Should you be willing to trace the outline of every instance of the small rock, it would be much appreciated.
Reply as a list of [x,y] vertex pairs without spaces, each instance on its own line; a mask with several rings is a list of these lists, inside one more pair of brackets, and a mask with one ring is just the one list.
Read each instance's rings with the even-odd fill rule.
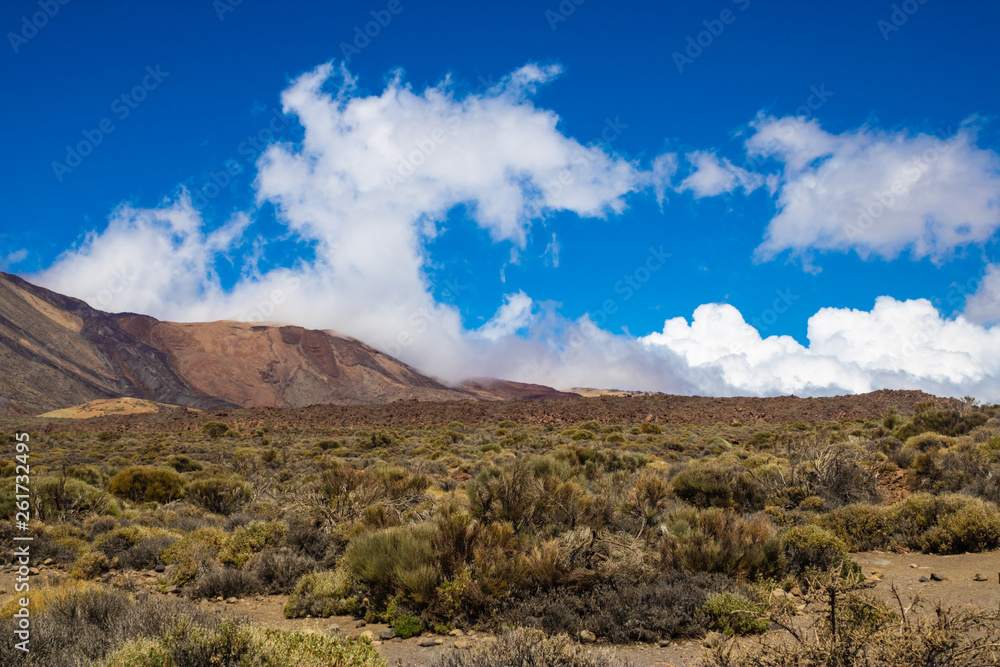
[[392,629],[387,629],[389,630],[382,631],[378,637],[382,640],[389,640],[395,637],[395,631]]
[[340,634],[342,630],[340,625],[334,624],[327,629],[328,634]]
[[724,639],[724,635],[718,632],[709,632],[705,637],[703,641],[703,646],[707,648],[714,648],[720,644]]
[[927,576],[921,576],[918,581],[921,583],[926,583],[930,581]]
[[665,648],[670,646],[672,642],[670,640],[666,639],[662,639],[658,641],[658,646],[662,648]]
[[418,646],[423,647],[431,647],[437,645],[437,640],[432,637],[427,637],[422,639],[418,642]]
[[464,632],[460,629],[455,629],[451,630],[448,634],[452,637],[460,637],[464,635]]
[[30,575],[38,575],[40,571],[38,568],[34,567],[29,567],[28,571]]
[[357,628],[361,628],[366,626],[367,625],[366,621],[362,620],[361,620],[356,623],[355,627]]
[[164,589],[167,594],[172,594],[177,592],[178,588],[176,585],[169,585],[164,588]]
[[987,578],[980,573],[976,573],[973,577],[973,580],[978,582],[982,582],[987,581]]
[[470,645],[470,642],[466,640],[458,640],[454,642],[454,648],[459,650],[468,649]]
[[48,558],[43,561],[43,565],[48,566],[52,565],[55,562],[53,558]]
[[785,591],[779,588],[775,588],[771,593],[772,597],[777,598],[781,598],[786,596],[786,595]]
[[871,571],[871,576],[876,578],[881,579],[884,575],[883,571],[876,569],[872,570]]
[[234,604],[238,603],[239,600],[235,597],[229,597],[226,601],[227,604]]
[[588,643],[592,643],[596,641],[596,635],[592,632],[588,630],[582,630],[578,633],[579,639],[583,642]]
[[153,570],[157,573],[161,573],[165,572],[166,567],[162,564],[156,564]]
[[369,640],[369,641],[373,641],[374,639],[374,634],[371,630],[367,630],[359,634],[360,639],[361,638],[365,638]]
[[799,587],[795,586],[789,591],[791,595],[796,596],[801,596],[801,591]]
[[933,573],[930,574],[930,579],[933,581],[939,582],[944,581],[947,579],[946,578],[940,575]]
[[917,565],[912,563],[908,566],[911,568],[917,568]]
[[381,646],[383,643],[383,641],[379,640],[372,640],[371,643],[372,646]]

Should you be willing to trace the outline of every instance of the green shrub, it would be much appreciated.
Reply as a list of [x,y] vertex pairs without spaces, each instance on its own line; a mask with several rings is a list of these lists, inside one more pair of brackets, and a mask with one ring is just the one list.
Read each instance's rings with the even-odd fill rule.
[[707,600],[705,604],[705,610],[717,629],[726,635],[746,635],[763,634],[769,629],[769,622],[764,608],[740,596],[730,593],[721,593]]
[[711,468],[689,468],[677,474],[672,481],[673,492],[676,497],[699,508],[715,507],[720,508],[734,508],[733,493],[733,487],[731,481],[725,473],[717,469]]
[[343,558],[345,565],[356,580],[373,587],[379,596],[386,598],[398,592],[409,595],[419,601],[428,601],[434,597],[440,578],[437,554],[433,546],[433,539],[438,529],[434,524],[426,523],[389,528],[356,536],[349,544]]
[[593,432],[583,429],[585,430],[578,430],[571,436],[571,440],[577,441],[588,440],[592,440],[595,436]]
[[210,421],[203,424],[201,431],[207,436],[212,439],[217,439],[225,435],[229,432],[229,426],[223,422],[215,421]]
[[413,616],[403,614],[398,616],[393,624],[393,629],[396,635],[404,639],[410,638],[420,634],[422,627],[420,620]]
[[949,554],[987,551],[1000,547],[1000,512],[994,504],[970,498],[954,512],[942,518],[926,535],[922,546],[924,551],[939,554]]
[[193,503],[200,506],[209,511],[227,516],[244,507],[249,500],[251,494],[249,485],[241,480],[224,477],[212,477],[197,479],[189,483],[185,490],[185,497]]
[[168,468],[159,468],[147,466],[134,466],[121,471],[108,482],[108,489],[111,493],[135,502],[156,502],[160,503],[172,501],[181,497],[184,485],[181,477],[175,470]]
[[342,568],[335,569],[337,570],[306,574],[299,579],[283,610],[285,618],[299,618],[307,616],[324,617],[355,614],[360,610],[360,597],[351,595],[352,581],[348,572]]
[[814,525],[804,525],[790,528],[782,536],[784,552],[789,570],[796,574],[812,570],[825,571],[841,565],[847,558],[847,548],[844,542],[830,532]]
[[204,469],[204,464],[185,455],[170,455],[165,464],[180,473],[200,471]]
[[252,521],[249,525],[239,527],[230,535],[225,544],[218,554],[218,558],[221,562],[234,565],[236,567],[242,567],[257,553],[270,546],[276,546],[287,531],[287,526],[281,521]]
[[92,551],[84,554],[78,558],[71,571],[71,576],[77,579],[86,580],[92,579],[106,572],[110,569],[110,564],[106,555],[100,552]]
[[75,515],[90,514],[121,516],[121,508],[117,500],[104,491],[82,480],[66,476],[44,476],[32,481],[38,496],[34,506],[41,520],[64,520]]

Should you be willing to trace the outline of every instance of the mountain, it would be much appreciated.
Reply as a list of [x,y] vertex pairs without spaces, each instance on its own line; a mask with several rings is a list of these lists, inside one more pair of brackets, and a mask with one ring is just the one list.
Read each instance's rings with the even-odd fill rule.
[[80,300],[54,293],[10,274],[0,272],[0,413],[41,413],[101,399],[129,397],[199,409],[219,409],[237,407],[301,407],[316,404],[343,403],[373,404],[405,399],[428,401],[455,400],[497,400],[503,396],[449,387],[355,339],[334,333],[293,326],[264,326],[238,322],[184,323],[163,322],[149,316],[129,313],[112,314],[97,310]]
[[562,391],[544,385],[523,383],[493,378],[472,378],[461,382],[458,386],[484,400],[536,400],[570,398],[579,398],[581,394]]

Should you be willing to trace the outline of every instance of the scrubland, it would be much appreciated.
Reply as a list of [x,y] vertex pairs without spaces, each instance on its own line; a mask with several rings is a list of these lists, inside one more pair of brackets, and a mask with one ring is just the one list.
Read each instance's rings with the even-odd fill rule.
[[[32,433],[33,561],[65,575],[32,594],[32,653],[14,650],[12,599],[0,607],[0,663],[7,665],[379,665],[382,659],[367,641],[270,629],[203,611],[194,601],[283,593],[286,618],[348,616],[389,624],[400,637],[474,629],[495,638],[442,658],[440,665],[615,665],[620,660],[581,649],[581,642],[611,645],[718,637],[703,659],[708,665],[997,665],[997,609],[920,612],[902,597],[895,605],[874,597],[851,553],[870,550],[948,554],[989,551],[1000,548],[1000,424],[995,407],[967,404],[953,410],[921,403],[911,416],[889,410],[881,419],[771,425],[687,425],[578,423],[569,428],[506,422],[354,429],[335,424],[236,431],[208,414],[197,432],[75,431],[70,421],[49,433]],[[14,517],[13,419],[4,423],[8,461],[0,453],[0,517]],[[137,586],[137,574],[156,572],[154,591]],[[823,614],[802,617],[804,601],[825,604]],[[16,528],[10,520],[0,524],[0,538],[10,545]]]

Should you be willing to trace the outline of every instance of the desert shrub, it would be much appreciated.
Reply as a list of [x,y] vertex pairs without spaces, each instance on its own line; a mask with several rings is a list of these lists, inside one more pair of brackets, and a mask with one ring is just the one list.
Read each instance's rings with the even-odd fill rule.
[[639,428],[640,433],[647,434],[662,434],[662,427],[656,424],[649,422],[644,422]]
[[80,515],[94,514],[120,516],[121,510],[119,503],[106,492],[82,480],[64,475],[60,476],[44,476],[32,481],[36,493],[34,508],[38,514],[38,518],[44,521],[64,521],[71,520]]
[[291,593],[297,582],[302,576],[313,570],[316,561],[297,554],[286,547],[276,548],[271,547],[266,549],[254,556],[249,566],[250,571],[260,582],[265,591],[272,594],[286,594]]
[[104,481],[104,477],[98,467],[94,465],[81,465],[72,465],[65,468],[64,473],[66,477],[77,479],[95,487],[101,486]]
[[110,563],[106,555],[100,552],[92,551],[84,554],[78,558],[71,571],[71,576],[77,579],[86,580],[92,579],[106,572],[110,569]]
[[171,566],[170,583],[180,586],[184,586],[194,580],[200,571],[207,570],[224,544],[228,536],[221,529],[208,527],[204,527],[190,533],[185,534],[181,539],[174,543],[161,554],[161,558],[164,563]]
[[339,541],[330,533],[323,529],[323,522],[319,518],[300,515],[290,515],[286,521],[288,527],[283,543],[295,552],[311,559],[322,563],[331,550],[337,555]]
[[251,572],[223,567],[208,567],[202,569],[193,583],[185,588],[186,594],[193,598],[208,598],[221,597],[227,599],[231,597],[241,598],[254,595],[260,592],[263,588],[261,581]]
[[884,550],[890,547],[894,530],[892,519],[884,507],[865,504],[853,504],[838,508],[820,517],[820,525],[844,541],[850,551]]
[[564,634],[549,636],[537,630],[522,629],[506,630],[494,638],[475,644],[467,651],[446,654],[433,663],[434,667],[510,667],[514,665],[526,665],[572,667],[625,667],[628,663],[619,660],[604,652],[587,650]]
[[588,630],[611,643],[654,642],[661,639],[698,637],[705,633],[709,621],[703,605],[711,594],[731,588],[730,580],[720,575],[694,574],[672,569],[651,582],[639,581],[633,576],[621,576],[599,582],[591,588],[580,590],[563,587],[509,601],[498,615],[497,621],[522,625],[532,623],[551,634],[566,632],[575,635],[581,630]]
[[151,535],[118,554],[116,558],[116,565],[124,570],[135,570],[152,569],[160,560],[162,553],[178,539],[171,535]]
[[242,567],[257,553],[261,551],[266,547],[277,545],[288,529],[282,521],[252,521],[248,525],[239,527],[231,534],[218,554],[218,559],[222,562],[238,567]]
[[410,638],[420,634],[422,627],[420,619],[410,615],[404,614],[400,614],[395,620],[393,624],[393,629],[396,635],[404,639]]
[[516,533],[533,524],[535,520],[540,492],[540,485],[525,459],[520,459],[513,464],[500,469],[494,468],[485,470],[467,485],[467,490],[473,516],[487,523],[502,521],[510,522]]
[[[926,667],[930,666],[975,667],[1000,664],[1000,616],[995,609],[988,612],[973,609],[956,612],[939,606],[934,613],[908,613],[905,621],[872,596],[848,593],[829,611],[821,615],[805,627],[789,617],[781,622],[793,629],[797,641],[787,641],[785,637],[753,642],[726,642],[718,645],[702,660],[705,667],[794,667],[805,665],[888,667]],[[829,621],[831,611],[837,620],[835,627]]]
[[576,431],[571,437],[571,440],[578,441],[589,440],[593,440],[595,436],[593,432],[585,429],[581,429]]
[[934,527],[929,530],[924,538],[922,547],[925,552],[941,554],[988,551],[1000,547],[1000,512],[995,505],[976,499],[969,499],[955,511],[941,518]]
[[349,544],[344,554],[344,563],[356,580],[374,588],[377,597],[382,598],[398,593],[408,595],[419,601],[430,601],[434,596],[440,577],[437,555],[433,548],[433,539],[438,529],[432,523],[394,527],[356,536]]
[[172,455],[166,460],[166,465],[172,468],[179,473],[192,472],[199,471],[204,469],[204,464],[185,455]]
[[730,508],[734,506],[731,481],[723,471],[715,468],[689,468],[678,473],[672,480],[673,493],[679,499],[700,508],[716,507],[721,508]]
[[168,468],[159,468],[147,466],[134,466],[123,470],[113,477],[108,484],[108,489],[111,493],[135,502],[155,502],[162,503],[181,498],[183,487],[183,481],[180,476],[175,470]]
[[229,431],[229,426],[222,422],[216,421],[211,421],[204,423],[201,429],[205,435],[212,439],[216,439],[226,435]]
[[352,582],[350,575],[343,567],[332,571],[309,573],[299,579],[283,610],[284,615],[288,618],[300,618],[309,615],[317,617],[326,617],[343,614],[356,614],[360,607],[360,597],[351,594]]
[[682,567],[692,572],[720,573],[733,577],[775,576],[784,570],[782,543],[773,524],[762,514],[742,518],[732,512],[713,508],[699,513],[693,510],[680,510],[668,515],[666,525],[669,532],[661,541],[660,552],[664,565]]
[[781,536],[786,560],[790,572],[797,574],[812,571],[826,571],[839,566],[847,560],[847,545],[832,533],[815,525],[804,525],[790,528]]
[[831,507],[860,502],[878,502],[881,498],[877,476],[864,463],[865,452],[848,444],[836,442],[815,449],[809,452],[804,463],[810,495],[821,496]]
[[245,482],[235,479],[224,477],[209,477],[195,480],[189,483],[185,490],[185,496],[191,502],[211,512],[227,516],[245,507],[250,498],[250,488]]
[[77,582],[32,592],[32,600],[40,603],[31,618],[31,651],[27,656],[15,647],[15,618],[0,618],[0,665],[15,665],[62,666],[97,663],[128,640],[159,637],[180,619],[188,619],[206,627],[212,627],[216,622],[211,615],[180,599],[153,596],[133,598],[124,592]]
[[705,604],[705,611],[712,621],[715,627],[725,635],[743,635],[762,634],[769,629],[769,621],[764,607],[738,595],[726,592],[716,595],[708,599]]
[[129,643],[110,657],[103,667],[200,667],[204,665],[223,667],[324,667],[331,665],[361,667],[386,667],[386,663],[367,640],[335,637],[256,628],[227,622],[210,630],[191,623],[180,623],[159,641],[141,640]]

